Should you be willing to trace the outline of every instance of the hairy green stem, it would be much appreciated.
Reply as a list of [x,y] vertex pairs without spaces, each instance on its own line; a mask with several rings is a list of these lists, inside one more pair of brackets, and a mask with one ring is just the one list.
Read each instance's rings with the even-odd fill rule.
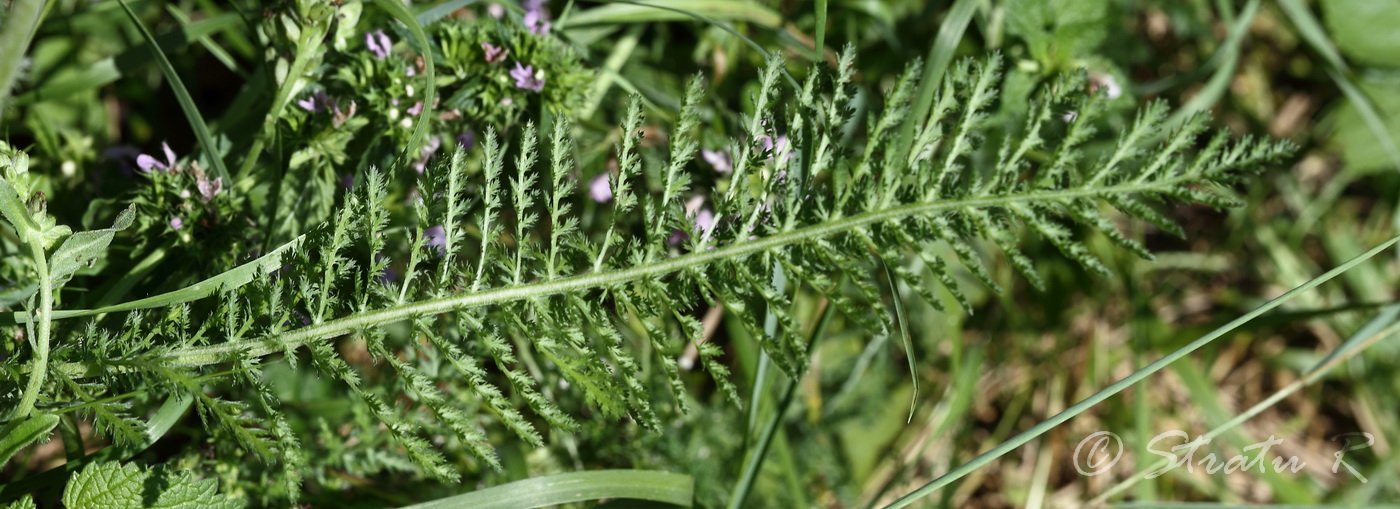
[[[257,182],[248,174],[258,160],[265,145],[269,130],[275,126],[296,84],[303,76],[315,53],[309,52],[298,52],[288,69],[286,81],[278,87],[269,111],[265,117],[260,133],[255,137],[246,157],[234,177],[239,180],[239,189],[245,191]],[[324,37],[324,33],[312,30],[304,30],[296,47],[303,48],[315,41],[317,37]]]
[[[266,337],[174,350],[164,356],[175,367],[193,367],[225,362],[237,356],[259,357],[295,348],[313,341],[328,339],[356,331],[409,319],[415,316],[439,314],[461,309],[519,301],[614,285],[674,273],[725,260],[736,259],[785,246],[814,240],[847,230],[906,217],[973,208],[1000,207],[1022,202],[1046,203],[1066,200],[1145,193],[1162,193],[1191,180],[1193,176],[1183,175],[1151,183],[1044,191],[1011,196],[982,196],[927,203],[916,203],[888,209],[871,211],[761,238],[625,269],[583,274],[578,276],[428,299],[357,314]],[[69,376],[82,377],[97,373],[97,367],[85,364],[65,364],[60,369]]]
[[37,332],[34,342],[34,356],[28,382],[18,405],[12,415],[16,418],[27,417],[31,412],[47,374],[53,302],[52,283],[50,279],[46,254],[39,239],[31,239],[30,247],[40,282],[39,296],[40,304]]

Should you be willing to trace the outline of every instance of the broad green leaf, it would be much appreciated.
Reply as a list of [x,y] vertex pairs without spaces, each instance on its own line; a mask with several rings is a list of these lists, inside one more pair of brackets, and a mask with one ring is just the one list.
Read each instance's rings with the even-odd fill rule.
[[37,228],[28,211],[22,199],[8,180],[0,177],[0,213],[10,224],[21,238],[25,237],[29,231]]
[[116,232],[123,230],[130,226],[135,216],[134,207],[129,207],[119,214],[112,228],[80,232],[68,236],[56,251],[50,256],[50,278],[54,287],[59,287],[69,281],[74,273],[83,267],[90,266],[96,261],[105,257],[108,247]]
[[1400,137],[1400,94],[1400,80],[1358,80],[1358,96],[1369,97],[1380,125],[1373,128],[1368,121],[1365,109],[1359,109],[1353,100],[1341,105],[1326,119],[1332,130],[1327,142],[1331,147],[1340,151],[1347,170],[1351,172],[1367,173],[1395,168],[1395,163],[1387,148],[1386,141],[1377,135],[1377,131],[1393,140]]
[[175,471],[161,467],[149,469],[131,463],[124,465],[113,462],[91,464],[70,480],[62,498],[63,504],[70,509],[91,508],[130,509],[151,508],[174,509],[236,509],[243,506],[241,501],[227,497],[219,493],[217,479],[195,480],[190,472],[185,470]]
[[59,416],[52,414],[38,414],[23,420],[13,421],[0,428],[0,468],[9,461],[12,456],[25,447],[34,442],[46,438],[60,420]]
[[1364,65],[1391,67],[1400,67],[1400,30],[1395,29],[1400,26],[1400,0],[1325,0],[1320,2],[1326,24],[1337,47],[1349,58]]
[[682,506],[692,505],[694,480],[688,475],[666,472],[634,470],[602,470],[559,474],[526,479],[439,500],[411,506],[405,509],[437,509],[460,508],[485,509],[521,509],[552,506],[575,502],[605,499],[629,499],[655,501]]
[[7,509],[36,509],[37,507],[30,496],[26,495],[20,499],[6,506]]

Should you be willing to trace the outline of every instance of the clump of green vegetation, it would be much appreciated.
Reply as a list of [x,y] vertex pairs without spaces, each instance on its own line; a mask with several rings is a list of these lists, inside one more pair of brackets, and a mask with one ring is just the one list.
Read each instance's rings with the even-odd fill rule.
[[[944,9],[904,0],[865,6],[727,1],[666,5],[284,0],[271,3],[103,3],[15,0],[1,19],[0,51],[0,114],[9,137],[0,150],[0,504],[85,507],[485,504],[532,506],[627,498],[699,506],[1048,505],[1060,492],[1112,500],[1232,499],[1222,478],[1147,477],[1157,456],[1140,452],[1114,467],[1109,488],[1059,464],[1095,429],[1119,433],[1132,448],[1176,427],[1248,448],[1251,431],[1231,428],[1275,405],[1298,406],[1309,384],[1350,358],[1363,365],[1336,381],[1362,394],[1354,407],[1327,401],[1309,415],[1351,420],[1370,434],[1394,398],[1364,391],[1396,359],[1368,348],[1397,329],[1383,270],[1362,263],[1393,245],[1386,211],[1361,234],[1340,240],[1270,216],[1282,208],[1306,224],[1359,230],[1309,200],[1349,204],[1350,189],[1291,181],[1285,165],[1316,172],[1333,139],[1313,136],[1265,90],[1271,72],[1333,85],[1368,134],[1386,140],[1385,125],[1330,42],[1325,29],[1302,2],[1166,3],[958,1]],[[1309,483],[1250,471],[1251,500],[1309,504],[1382,501],[1395,487],[1331,490],[1347,477]],[[1291,300],[1310,307],[1264,325],[1247,322]],[[1390,467],[1381,451],[1354,460],[1374,482]],[[1340,275],[1363,305],[1312,289]],[[1294,429],[1333,431],[1336,425],[1279,420]],[[1292,42],[1266,51],[1246,44],[1252,38]],[[1318,351],[1297,323],[1332,345]],[[1287,246],[1317,239],[1321,255]],[[1371,42],[1342,38],[1347,55]]]

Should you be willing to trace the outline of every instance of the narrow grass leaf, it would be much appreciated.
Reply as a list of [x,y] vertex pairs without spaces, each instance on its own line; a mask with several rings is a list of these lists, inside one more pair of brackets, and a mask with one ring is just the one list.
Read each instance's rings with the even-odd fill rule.
[[665,2],[650,1],[618,2],[585,10],[572,15],[566,20],[561,20],[558,28],[563,29],[605,24],[640,23],[675,21],[683,21],[693,17],[734,21],[747,21],[770,27],[779,27],[782,23],[782,15],[757,3],[744,0],[677,0]]
[[1319,22],[1309,9],[1299,0],[1277,0],[1280,6],[1303,39],[1322,57],[1329,67],[1328,73],[1347,99],[1356,109],[1368,127],[1380,142],[1396,167],[1400,169],[1400,149],[1384,123],[1373,102],[1360,89],[1350,77],[1350,72],[1347,65]]
[[[415,39],[419,48],[432,48],[425,32],[413,13],[399,0],[375,0],[375,4],[383,9],[406,26]],[[418,152],[428,126],[432,108],[426,106],[420,110],[413,134],[401,157],[405,164],[414,158]],[[436,89],[435,65],[433,51],[421,51],[420,55],[424,60],[425,87],[423,104],[428,105],[434,104]]]
[[8,8],[0,25],[0,112],[4,110],[10,90],[19,74],[22,62],[32,36],[40,19],[41,8],[45,3],[41,0],[15,0]]
[[636,470],[602,470],[559,474],[535,477],[421,504],[409,506],[404,509],[449,509],[462,508],[483,509],[532,508],[603,499],[627,499],[652,501],[687,507],[692,504],[694,479],[687,475],[667,472]]
[[125,0],[118,0],[131,21],[138,29],[166,78],[201,147],[212,167],[213,176],[227,178],[229,174],[207,126],[175,69],[160,47],[158,42]]
[[[295,251],[306,237],[303,235],[254,260],[184,288],[149,297],[95,309],[75,310],[56,310],[53,314],[53,319],[73,318],[108,313],[168,306],[198,300],[219,292],[227,292],[250,282],[261,273],[265,274],[281,267],[283,263],[283,257]],[[9,325],[29,322],[29,315],[23,312],[0,313],[0,325]]]
[[888,509],[905,507],[963,477],[1091,408],[1101,402],[1144,379],[1203,346],[1223,336],[1259,316],[1336,277],[1394,245],[1400,238],[1397,236],[1329,271],[1277,297],[1152,363],[1044,421],[1004,442],[888,505]]

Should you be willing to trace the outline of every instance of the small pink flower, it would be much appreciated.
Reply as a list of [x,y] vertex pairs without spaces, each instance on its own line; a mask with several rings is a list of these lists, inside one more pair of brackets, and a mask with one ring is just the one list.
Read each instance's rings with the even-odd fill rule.
[[144,172],[148,173],[156,170],[169,171],[176,168],[176,156],[166,142],[162,142],[162,149],[166,158],[164,162],[160,161],[153,157],[144,153],[139,155],[136,161],[139,168]]
[[531,9],[525,15],[523,19],[524,24],[532,34],[537,35],[547,34],[551,28],[551,24],[547,18],[547,14],[541,9]]
[[411,107],[407,111],[407,115],[418,115],[422,112],[423,104],[421,101],[417,102]]
[[446,247],[445,230],[443,225],[439,224],[424,231],[425,246],[433,250],[438,256],[442,256],[445,252]]
[[710,235],[714,228],[715,219],[712,211],[707,208],[699,210],[695,218],[695,225],[694,230],[701,234],[702,239],[707,239]]
[[764,148],[764,152],[768,154],[771,163],[775,154],[779,158],[780,165],[785,163],[791,158],[791,148],[788,139],[785,135],[779,135],[775,143],[773,137],[766,135],[761,135],[759,139]]
[[387,57],[392,47],[392,42],[382,30],[377,30],[373,32],[366,32],[365,37],[367,46],[370,51],[375,54],[376,58],[381,60]]
[[181,229],[183,225],[183,220],[179,217],[173,217],[169,220],[169,224],[172,229],[177,231]]
[[495,46],[488,42],[482,42],[481,45],[485,53],[485,59],[488,64],[496,64],[502,62],[509,54],[509,49]]
[[601,203],[608,203],[613,197],[612,191],[610,187],[609,174],[605,172],[590,180],[589,186],[590,194],[590,198],[596,202]]
[[730,156],[725,151],[717,150],[701,149],[702,158],[718,172],[724,174],[732,173],[732,165]]
[[537,73],[532,66],[525,66],[517,61],[514,69],[510,72],[510,76],[516,80],[515,86],[519,88],[536,92],[540,92],[544,85],[543,71]]
[[222,190],[222,181],[221,177],[217,177],[211,181],[206,179],[204,175],[200,174],[197,179],[196,186],[205,203],[209,202]]

